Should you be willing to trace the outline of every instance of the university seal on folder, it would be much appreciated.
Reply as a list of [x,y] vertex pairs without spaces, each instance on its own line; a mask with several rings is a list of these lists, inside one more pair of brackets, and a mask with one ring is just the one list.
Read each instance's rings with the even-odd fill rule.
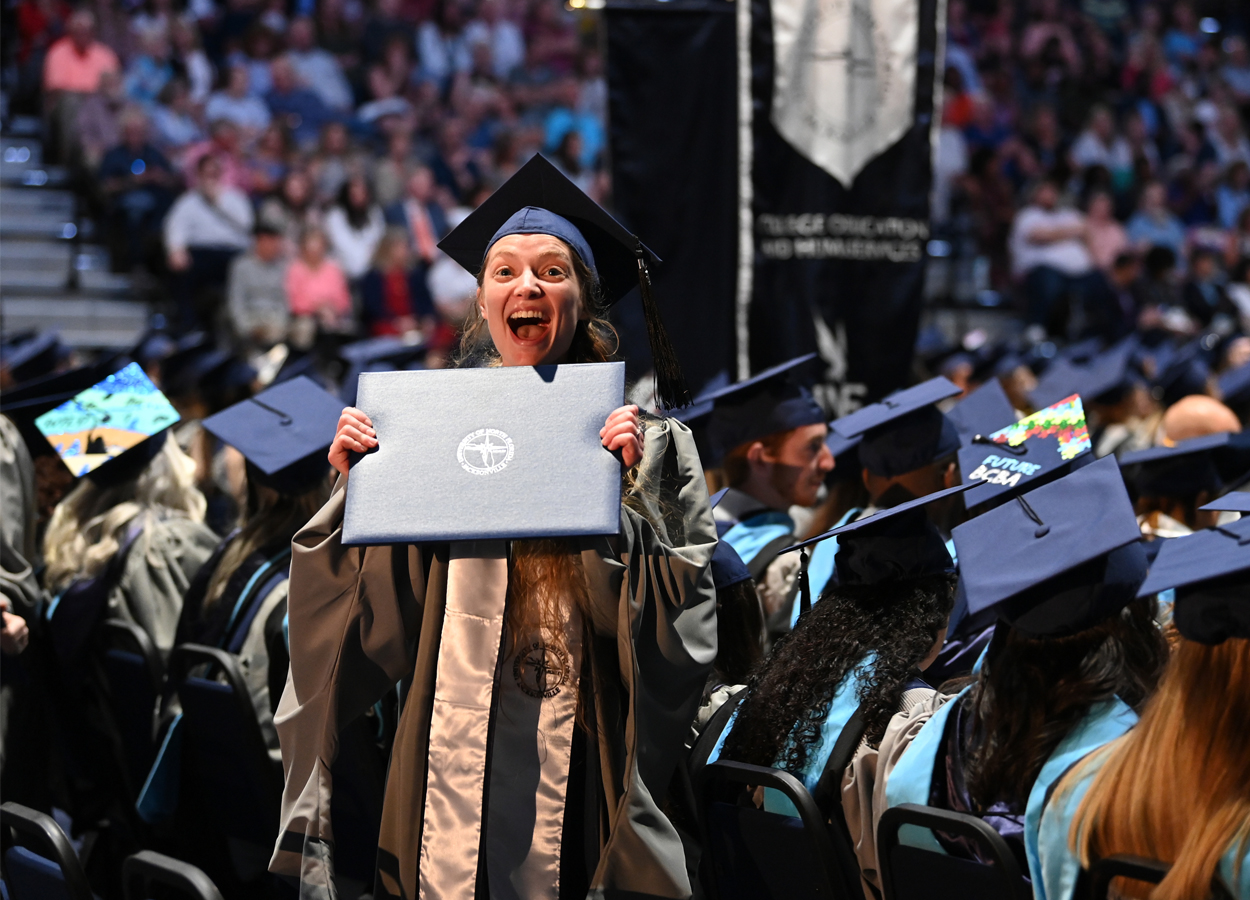
[[621,479],[620,460],[603,448],[598,434],[610,412],[624,403],[624,366],[623,362],[548,366],[363,373],[359,380],[357,406],[373,420],[379,447],[354,459],[349,478],[342,542],[355,545],[617,534],[619,527]]

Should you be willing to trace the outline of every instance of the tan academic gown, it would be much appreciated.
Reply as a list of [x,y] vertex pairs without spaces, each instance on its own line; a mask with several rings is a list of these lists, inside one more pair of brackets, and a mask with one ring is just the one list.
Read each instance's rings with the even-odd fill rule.
[[[577,539],[595,623],[586,690],[594,685],[599,770],[602,776],[599,861],[590,879],[590,898],[691,896],[679,835],[660,809],[716,653],[715,595],[709,565],[717,540],[703,473],[689,429],[673,419],[647,419],[643,458],[616,537]],[[289,601],[290,675],[275,718],[286,776],[280,830],[270,870],[300,880],[300,898],[333,898],[333,835],[330,816],[331,776],[339,728],[372,705],[402,677],[413,677],[392,750],[384,805],[375,896],[415,900],[421,880],[421,851],[430,727],[448,587],[448,545],[344,547],[340,540],[346,484],[342,478],[329,502],[294,539]],[[458,893],[471,900],[475,888],[470,877]],[[475,832],[464,834],[464,845],[478,842]],[[559,471],[553,471],[552,490],[559,491]]]

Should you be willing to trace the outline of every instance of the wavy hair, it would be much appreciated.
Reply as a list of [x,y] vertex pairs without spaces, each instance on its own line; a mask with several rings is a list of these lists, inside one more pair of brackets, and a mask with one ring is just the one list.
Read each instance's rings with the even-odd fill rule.
[[1072,822],[1068,840],[1087,869],[1093,860],[1116,854],[1144,856],[1172,863],[1170,871],[1156,888],[1117,878],[1116,887],[1123,896],[1164,900],[1198,900],[1207,896],[1222,855],[1235,845],[1239,862],[1250,843],[1250,656],[1250,639],[1232,638],[1212,647],[1181,638],[1155,695],[1147,705],[1137,726],[1098,754],[1085,758],[1060,784],[1054,802],[1058,802],[1082,780],[1091,767],[1104,760]]
[[834,587],[806,613],[792,632],[778,640],[771,655],[752,676],[734,726],[725,740],[724,756],[738,761],[799,772],[808,764],[835,693],[847,675],[872,652],[877,656],[860,683],[858,698],[866,720],[866,736],[873,744],[879,742],[891,717],[898,711],[905,685],[929,651],[948,620],[953,601],[956,576],[941,574],[874,585],[846,585]]
[[205,498],[195,484],[196,464],[179,446],[173,435],[168,435],[161,449],[137,477],[115,485],[101,486],[88,477],[82,478],[54,509],[44,538],[45,586],[52,592],[60,591],[77,578],[90,578],[99,574],[119,550],[127,527],[135,517],[142,515],[160,518],[179,516],[202,523],[206,508]]

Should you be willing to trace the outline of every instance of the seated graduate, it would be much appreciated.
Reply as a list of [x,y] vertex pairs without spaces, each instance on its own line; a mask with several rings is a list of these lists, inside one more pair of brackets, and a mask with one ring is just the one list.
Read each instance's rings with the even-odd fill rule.
[[[286,773],[282,826],[270,870],[299,880],[308,895],[331,892],[333,872],[329,774],[339,730],[402,678],[410,685],[395,738],[387,782],[374,897],[582,898],[590,892],[684,898],[692,895],[679,835],[659,807],[674,773],[716,652],[715,595],[709,566],[717,541],[703,474],[689,429],[673,419],[640,415],[635,406],[612,411],[600,435],[603,446],[622,455],[624,487],[618,535],[596,537],[476,543],[344,547],[342,537],[349,452],[366,452],[385,438],[359,410],[345,409],[329,458],[342,475],[329,502],[294,539],[289,602],[290,674],[276,717]],[[647,249],[541,157],[532,159],[439,245],[478,278],[480,288],[465,338],[469,357],[486,365],[523,366],[607,361],[616,343],[604,309],[641,278],[661,401],[670,406],[685,392],[646,282]]]
[[1229,446],[1229,434],[1215,434],[1182,441],[1171,446],[1156,447],[1122,455],[1120,463],[1137,495],[1136,506],[1139,524],[1146,540],[1156,543],[1161,539],[1176,538],[1216,524],[1218,515],[1200,508],[1218,496],[1225,487],[1224,477],[1230,475],[1239,480],[1250,470],[1250,451]]
[[330,493],[330,469],[325,456],[333,439],[341,409],[338,399],[304,376],[280,383],[203,421],[205,431],[241,452],[246,461],[246,502],[240,526],[223,539],[187,590],[177,635],[178,643],[193,643],[221,648],[238,656],[267,745],[276,760],[280,754],[272,716],[286,681],[289,662],[284,631],[287,603],[292,538],[326,502]]
[[[1034,884],[1038,884],[1037,825],[1046,791],[1072,762],[1128,730],[1137,721],[1137,712],[1153,689],[1166,658],[1167,647],[1153,619],[1153,602],[1133,599],[1146,573],[1145,552],[1115,460],[1106,458],[1029,492],[954,529],[962,588],[972,614],[992,605],[1002,618],[974,681],[949,702],[940,693],[893,717],[876,753],[861,753],[853,762],[855,778],[872,785],[872,805],[857,822],[847,809],[848,826],[863,858],[874,859],[877,826],[884,809],[909,802],[979,816],[1004,837]],[[967,858],[973,851],[958,839],[920,830],[922,845]]]
[[696,405],[712,404],[706,425],[710,461],[722,467],[729,486],[714,511],[720,537],[733,548],[755,578],[763,603],[769,635],[787,632],[796,614],[798,557],[779,558],[778,552],[798,540],[790,508],[815,506],[824,477],[834,466],[834,457],[825,445],[828,417],[809,391],[794,378],[796,370],[816,359],[813,353],[768,369],[747,380],[701,395]]
[[749,570],[730,544],[721,540],[717,545],[711,564],[713,579],[716,591],[717,629],[717,653],[705,695],[725,687],[743,685],[763,657],[764,625],[762,609],[757,589]]
[[1048,900],[1070,900],[1080,867],[1088,868],[1096,859],[1125,854],[1160,860],[1172,866],[1159,888],[1120,879],[1113,885],[1119,896],[1184,900],[1209,897],[1213,879],[1220,876],[1232,897],[1250,897],[1250,674],[1250,519],[1243,518],[1228,525],[1165,543],[1140,591],[1143,596],[1175,589],[1174,623],[1180,635],[1157,691],[1134,729],[1078,763],[1061,781],[1043,813],[1039,843],[1043,885]]
[[[837,584],[829,586],[822,600],[801,616],[793,632],[782,637],[752,679],[724,738],[720,757],[789,771],[802,781],[826,815],[835,815],[838,797],[857,804],[859,787],[845,768],[860,740],[875,746],[893,715],[933,693],[918,676],[942,647],[955,589],[954,566],[945,543],[920,506],[940,495],[915,501],[838,528],[812,541],[840,535]],[[765,790],[764,808],[795,814],[788,800]],[[853,728],[853,742],[835,762],[835,747],[846,728]],[[864,876],[879,888],[874,872]]]

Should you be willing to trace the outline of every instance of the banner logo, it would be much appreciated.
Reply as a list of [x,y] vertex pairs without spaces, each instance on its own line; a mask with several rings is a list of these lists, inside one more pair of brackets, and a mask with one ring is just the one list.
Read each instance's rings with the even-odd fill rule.
[[772,118],[775,129],[801,154],[848,188],[865,165],[904,135],[912,123],[916,60],[919,31],[915,0],[771,0],[775,57]]
[[490,475],[499,472],[509,464],[514,455],[514,442],[505,432],[491,428],[483,428],[470,433],[460,442],[457,452],[457,459],[463,469],[473,475]]

